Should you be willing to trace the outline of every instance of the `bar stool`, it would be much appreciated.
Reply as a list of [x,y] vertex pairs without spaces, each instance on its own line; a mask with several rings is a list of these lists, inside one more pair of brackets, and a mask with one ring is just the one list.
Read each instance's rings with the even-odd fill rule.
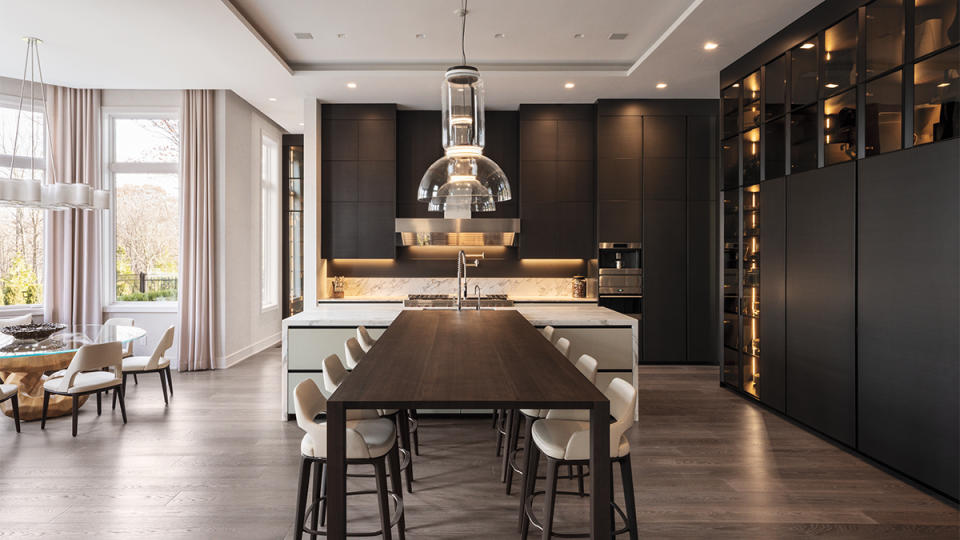
[[[574,537],[589,537],[589,534],[569,533],[553,533],[554,510],[557,494],[572,495],[576,493],[557,491],[557,468],[563,464],[589,465],[590,453],[590,422],[586,421],[555,418],[552,410],[546,418],[534,421],[524,472],[524,519],[521,525],[521,539],[527,539],[530,524],[542,532],[542,539],[547,540],[553,536]],[[610,403],[610,411],[615,420],[610,426],[611,494],[611,536],[629,532],[631,540],[637,540],[637,523],[630,458],[630,445],[625,433],[632,427],[637,394],[633,386],[622,379],[614,379],[604,392]],[[612,476],[613,462],[620,465],[626,512],[615,502]],[[535,492],[536,473],[541,452],[547,457],[546,491]],[[536,496],[545,494],[544,507],[545,514],[542,522],[533,509],[533,502]],[[624,528],[616,529],[614,511],[624,522]]]
[[[516,410],[497,409],[494,419],[494,426],[497,430],[496,457],[504,456],[504,464],[501,474],[501,482],[506,481],[506,468],[507,458],[510,453],[509,433],[511,432],[513,424],[517,424],[516,430],[519,430],[518,419],[515,421]],[[568,357],[571,343],[567,338],[560,337],[554,345],[563,356]],[[522,409],[521,413],[529,417],[542,418],[546,416],[546,410]],[[546,326],[544,336],[550,341],[554,333],[553,326]],[[511,489],[508,483],[507,494],[509,494]],[[502,454],[500,448],[504,449]]]
[[[409,446],[410,440],[409,423],[402,421],[399,409],[380,409],[376,410],[359,410],[352,412],[359,419],[389,418],[396,423],[401,445],[400,451],[403,455],[406,483],[408,492],[412,493],[413,472]],[[329,395],[335,392],[347,375],[347,371],[337,354],[333,354],[323,359],[323,370],[322,374],[324,389]]]
[[[522,477],[524,472],[517,460],[520,453],[519,443],[520,417],[516,416],[509,433],[509,444],[510,452],[508,458],[504,460],[503,480],[506,484],[506,492],[508,496],[511,491],[514,472]],[[550,417],[574,420],[589,421],[589,410],[535,410],[525,409],[526,413],[521,413],[525,421],[524,434],[525,441],[530,441],[533,423],[538,418]],[[591,384],[596,384],[596,377],[598,366],[598,360],[584,353],[574,365]],[[583,465],[578,467],[578,480],[579,494],[583,495],[584,491],[583,483],[584,475]],[[521,517],[522,517],[525,494],[521,488]],[[531,412],[542,413],[542,416],[532,416]],[[568,469],[569,477],[572,477],[572,466]]]
[[552,343],[553,341],[553,337],[555,332],[555,328],[547,324],[541,331],[545,338]]
[[377,340],[370,335],[368,331],[363,325],[356,328],[356,339],[358,340],[359,344],[365,353],[367,352],[376,344]]
[[[348,411],[346,427],[346,465],[373,465],[377,490],[348,491],[346,495],[377,494],[381,528],[376,531],[347,533],[347,536],[372,536],[381,535],[386,539],[391,539],[391,529],[396,526],[400,540],[405,539],[405,527],[402,488],[400,482],[400,468],[395,426],[392,421],[382,418],[357,418],[353,411]],[[313,380],[307,379],[298,384],[295,390],[295,411],[298,426],[306,432],[301,442],[301,459],[294,538],[300,539],[305,532],[314,538],[318,535],[326,536],[326,532],[319,530],[318,521],[325,520],[326,492],[326,451],[327,429],[326,422],[316,422],[316,417],[326,411],[326,399]],[[389,459],[392,492],[388,491],[386,477],[386,464]],[[313,477],[313,503],[307,505],[311,472]],[[389,503],[392,499],[393,505],[392,520]],[[309,516],[310,522],[309,528],[305,522]]]

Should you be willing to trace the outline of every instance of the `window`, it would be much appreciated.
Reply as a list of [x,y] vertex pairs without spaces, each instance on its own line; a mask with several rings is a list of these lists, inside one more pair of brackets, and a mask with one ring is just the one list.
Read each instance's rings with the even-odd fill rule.
[[[0,207],[0,305],[33,305],[42,303],[42,287],[44,254],[43,243],[44,211],[39,209]],[[44,180],[46,142],[43,112],[30,112],[30,103],[24,103],[24,112],[18,117],[18,100],[1,100],[0,105],[0,178]],[[35,110],[41,109],[43,104],[36,104]],[[14,152],[14,138],[17,146]]]
[[280,287],[279,278],[280,255],[279,250],[280,246],[279,153],[279,142],[262,132],[261,137],[261,299],[261,306],[263,310],[278,307]]
[[177,297],[177,281],[179,253],[179,158],[180,136],[175,112],[108,113],[104,123],[106,131],[107,184],[113,188],[114,199],[105,233],[105,251],[114,270],[108,292],[108,302],[155,301],[175,301]]

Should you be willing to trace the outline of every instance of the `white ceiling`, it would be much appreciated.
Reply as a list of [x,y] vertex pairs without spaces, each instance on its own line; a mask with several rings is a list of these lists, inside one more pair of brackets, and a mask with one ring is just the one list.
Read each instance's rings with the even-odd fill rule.
[[[313,97],[329,102],[393,102],[407,108],[438,108],[439,83],[445,66],[459,62],[459,0],[165,0],[161,2],[132,2],[128,0],[47,0],[26,2],[3,2],[0,6],[0,76],[21,77],[25,46],[19,37],[32,34],[42,38],[41,57],[47,82],[80,87],[139,89],[230,88],[291,132],[300,132],[304,98]],[[820,2],[808,0],[472,0],[467,21],[466,50],[468,62],[479,66],[485,78],[488,108],[513,109],[520,103],[591,102],[599,98],[717,98],[719,71]],[[314,40],[294,40],[293,32],[312,32]],[[629,33],[626,40],[610,41],[606,37],[613,32]],[[721,45],[710,53],[702,49],[708,39]],[[667,82],[669,88],[656,90],[656,82]],[[563,89],[564,82],[575,82],[574,89]],[[356,82],[356,89],[346,88],[346,82]]]

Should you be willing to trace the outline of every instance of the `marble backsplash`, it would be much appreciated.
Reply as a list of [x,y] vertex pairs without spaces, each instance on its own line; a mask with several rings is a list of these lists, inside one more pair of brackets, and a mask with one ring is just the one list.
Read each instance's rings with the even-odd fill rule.
[[[457,278],[371,278],[345,277],[344,282],[345,296],[390,297],[402,297],[411,294],[456,294]],[[474,285],[480,285],[482,295],[497,294],[505,294],[516,297],[570,297],[572,293],[571,278],[484,278],[468,278],[470,295],[474,295]],[[328,279],[327,292],[331,291],[332,279]]]

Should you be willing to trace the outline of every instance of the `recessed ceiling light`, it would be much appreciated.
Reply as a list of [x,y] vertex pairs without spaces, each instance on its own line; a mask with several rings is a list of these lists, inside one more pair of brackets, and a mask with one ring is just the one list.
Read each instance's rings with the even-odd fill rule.
[[939,88],[944,88],[950,86],[951,83],[949,82],[943,82],[939,84],[936,86]]
[[311,40],[314,38],[312,34],[313,33],[305,32],[295,32],[294,35],[296,39],[305,40]]
[[278,99],[274,97],[270,97],[269,96],[268,101],[272,102],[276,102],[277,100]]
[[306,124],[303,122],[299,122],[299,126],[303,126]]
[[734,88],[739,88],[739,83],[736,83],[731,86]]
[[416,39],[424,39],[426,38],[426,34],[424,33],[418,33],[416,34],[415,35]]
[[573,36],[574,39],[581,39],[585,37],[583,33],[575,33]]
[[826,88],[831,89],[837,88],[839,85],[835,83],[829,83],[825,84],[825,86]]
[[703,48],[706,50],[713,50],[717,48],[718,44],[714,42],[706,42]]
[[496,39],[502,39],[506,37],[504,33],[495,33],[493,37]]
[[628,37],[628,33],[611,33],[608,38],[610,40],[624,40]]
[[345,33],[338,33],[337,36],[337,38],[342,39],[347,38],[347,34]]
[[568,82],[564,84],[564,88],[569,89],[571,89],[575,87],[575,83],[571,82]]
[[802,49],[811,49],[815,47],[815,45],[816,44],[807,42],[807,43],[802,44],[800,47]]
[[661,82],[656,84],[656,88],[659,89],[663,89],[668,87],[667,83]]
[[353,89],[357,88],[357,83],[353,82],[349,82],[345,84],[348,88]]

